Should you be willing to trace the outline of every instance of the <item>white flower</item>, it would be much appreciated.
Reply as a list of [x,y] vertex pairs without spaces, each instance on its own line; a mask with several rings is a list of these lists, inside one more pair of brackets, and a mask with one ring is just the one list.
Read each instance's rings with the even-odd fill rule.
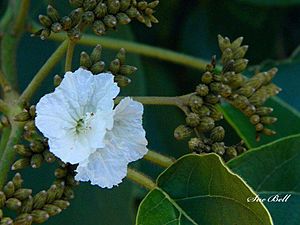
[[118,95],[119,89],[114,81],[112,73],[105,73],[94,75],[88,71],[83,69],[79,69],[73,73],[67,72],[60,86],[55,89],[54,93],[48,94],[41,98],[36,107],[37,116],[35,121],[38,128],[48,139],[50,151],[52,152],[63,161],[74,164],[79,163],[77,170],[78,173],[76,179],[82,181],[89,181],[102,187],[106,187],[110,188],[114,185],[119,184],[126,175],[128,163],[141,158],[146,154],[147,150],[146,146],[147,142],[142,124],[143,105],[128,98],[123,99],[117,107],[113,109],[114,103],[113,99]]

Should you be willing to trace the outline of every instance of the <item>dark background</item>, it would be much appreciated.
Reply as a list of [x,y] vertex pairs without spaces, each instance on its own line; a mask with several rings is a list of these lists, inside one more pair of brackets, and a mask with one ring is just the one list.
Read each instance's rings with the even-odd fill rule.
[[[300,4],[300,0],[281,1],[264,0],[260,1],[250,0],[215,1],[177,0],[162,0],[156,14],[161,22],[150,29],[140,24],[135,22],[129,26],[121,27],[115,32],[108,33],[108,35],[121,39],[131,40],[177,51],[209,60],[212,55],[219,55],[217,43],[217,34],[225,35],[233,39],[243,35],[244,42],[250,46],[247,56],[251,66],[259,65],[263,67],[278,66],[280,70],[274,82],[283,88],[280,97],[296,108],[300,109],[299,93],[300,71],[299,57],[296,53],[291,59],[291,55],[300,43]],[[129,181],[125,180],[120,186],[110,190],[106,190],[86,184],[81,184],[76,193],[76,198],[71,202],[71,207],[61,214],[49,220],[48,224],[122,225],[133,224],[135,211],[140,200],[146,192],[134,185]],[[142,95],[173,96],[192,92],[199,81],[201,73],[195,70],[165,62],[129,54],[128,59],[130,63],[137,66],[139,70],[133,79],[133,83],[122,91],[124,95]],[[185,143],[175,141],[173,137],[173,130],[184,121],[184,117],[178,109],[171,107],[146,107],[145,116],[145,128],[147,132],[150,148],[176,157],[189,152]],[[28,32],[21,41],[18,56],[19,89],[24,89],[36,72],[55,49],[58,43],[31,38]],[[40,170],[29,169],[22,173],[26,178],[26,185],[30,187],[34,186],[34,190],[46,189],[53,179],[53,175],[48,173],[53,167],[45,165]],[[45,13],[46,6],[49,1],[32,1],[31,11],[30,15],[36,22],[38,14]],[[161,170],[157,167],[153,166],[146,162],[140,162],[134,164],[152,176],[156,176]],[[42,95],[53,90],[51,76],[44,83],[32,103],[34,104]],[[70,11],[67,1],[52,0],[51,2],[65,15]],[[76,51],[77,60],[75,60],[74,69],[78,67],[78,57],[81,50],[90,51],[91,48],[83,47],[78,47]],[[111,60],[116,52],[104,48],[107,63]],[[7,1],[0,0],[0,15],[2,15]],[[57,73],[62,75],[63,63],[53,72],[53,76]],[[227,136],[232,140],[237,138],[234,132]]]

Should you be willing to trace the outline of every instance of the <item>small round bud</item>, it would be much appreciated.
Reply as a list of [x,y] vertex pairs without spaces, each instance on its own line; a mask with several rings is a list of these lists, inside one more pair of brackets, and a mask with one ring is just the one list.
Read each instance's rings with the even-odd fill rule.
[[257,125],[260,121],[260,116],[255,114],[250,117],[250,122],[255,125],[256,123]]
[[225,131],[223,127],[222,126],[218,126],[214,128],[211,132],[210,138],[215,142],[218,142],[223,140],[225,136]]
[[47,192],[43,190],[44,191],[41,191],[34,196],[33,199],[33,208],[38,209],[42,208],[46,203],[47,197]]
[[120,64],[121,64],[119,60],[120,59],[116,59],[112,61],[109,67],[109,71],[110,70],[112,74],[117,74],[119,72],[120,68]]
[[174,132],[174,136],[177,140],[181,140],[188,137],[192,134],[193,131],[192,128],[189,127],[185,125],[181,125],[177,127]]
[[116,14],[120,9],[120,1],[118,0],[107,0],[108,12],[112,14]]
[[209,131],[213,129],[215,125],[214,120],[210,117],[203,117],[202,119],[201,117],[201,122],[199,126],[198,125],[198,129],[204,132],[205,132]]
[[43,208],[43,210],[47,212],[49,215],[50,216],[54,216],[58,214],[63,210],[61,209],[57,206],[52,204],[46,204]]
[[217,104],[220,100],[220,96],[212,94],[207,94],[209,95],[205,96],[205,101],[208,103],[213,104]]
[[29,196],[26,200],[22,202],[22,207],[21,205],[20,212],[23,213],[28,213],[32,211],[33,204],[33,200],[32,196]]
[[21,201],[15,198],[10,198],[6,200],[6,207],[9,209],[14,211],[18,210],[21,206],[22,205]]
[[55,200],[52,204],[57,206],[58,207],[63,210],[70,206],[70,203],[68,201],[62,200]]
[[83,7],[85,11],[89,11],[94,10],[97,5],[97,0],[84,0],[83,5]]
[[265,128],[262,130],[263,134],[264,134],[268,136],[271,136],[276,134],[277,133],[273,130],[266,128]]
[[199,84],[196,88],[196,92],[199,96],[203,96],[202,97],[207,95],[209,93],[209,89],[207,85],[203,84]]
[[30,164],[30,159],[26,158],[23,158],[18,160],[12,165],[11,170],[18,170],[23,169],[29,166]]
[[191,95],[193,96],[190,96],[189,101],[188,103],[190,107],[195,107],[200,108],[203,104],[203,99],[199,96],[195,95]]
[[120,71],[119,71],[122,75],[129,76],[133,74],[137,71],[137,68],[133,66],[127,65],[123,65],[120,67]]
[[99,19],[104,17],[106,16],[108,12],[107,5],[104,3],[100,2],[96,7],[94,11],[95,14],[98,19],[99,17]]
[[93,24],[92,28],[95,34],[99,36],[101,36],[105,34],[106,30],[105,24],[100,20],[96,20]]
[[130,17],[128,17],[128,15],[124,13],[118,13],[116,16],[117,19],[119,24],[125,25],[130,23],[131,21]]
[[276,117],[272,117],[264,116],[266,117],[261,117],[261,123],[265,124],[266,125],[270,125],[276,122],[277,120],[277,118]]
[[101,59],[102,50],[102,46],[98,44],[99,45],[96,45],[91,54],[90,57],[93,63],[99,62]]
[[226,156],[230,159],[235,158],[237,155],[238,154],[236,149],[233,147],[228,147],[226,150]]
[[69,2],[72,6],[77,7],[81,7],[83,4],[84,0],[69,0]]
[[30,163],[32,168],[36,169],[37,168],[41,167],[42,163],[44,159],[42,154],[34,154],[31,158]]
[[79,28],[77,27],[75,27],[73,28],[67,32],[67,34],[70,39],[70,40],[75,41],[81,40],[80,39],[82,35],[82,34]]
[[17,189],[21,188],[23,181],[22,177],[21,177],[20,173],[16,173],[12,180],[13,183],[15,187],[15,189]]
[[259,123],[255,125],[255,128],[257,132],[259,132],[263,130],[264,129],[264,125],[260,123]]
[[54,175],[55,173],[55,175],[58,179],[63,178],[67,175],[67,169],[63,168],[57,168],[55,171]]
[[43,15],[39,15],[39,17],[38,17],[41,24],[43,26],[47,28],[51,27],[52,23],[51,19],[50,18],[50,17]]
[[31,212],[32,218],[33,223],[37,223],[40,224],[45,222],[49,219],[49,215],[46,211],[42,210],[34,210]]
[[239,59],[235,61],[233,65],[233,70],[237,73],[239,73],[245,70],[247,66],[249,61],[246,59]]
[[190,113],[186,118],[186,122],[188,126],[193,127],[197,127],[200,123],[200,118],[198,114],[194,113]]
[[60,17],[57,10],[52,6],[50,5],[48,5],[47,10],[47,14],[52,21],[53,22],[58,22],[60,18]]
[[202,76],[201,81],[205,84],[210,84],[213,80],[213,76],[211,72],[205,72]]
[[105,63],[102,61],[100,61],[95,63],[91,66],[90,71],[94,74],[99,74],[103,72],[105,68]]
[[119,87],[124,87],[128,86],[131,82],[131,78],[130,80],[128,77],[120,75],[118,75],[114,77],[114,81],[118,84]]
[[22,188],[17,190],[16,191],[13,196],[13,197],[18,199],[22,201],[26,199],[32,194],[32,190],[30,189],[26,189]]
[[51,27],[51,31],[55,33],[60,33],[58,32],[62,31],[63,28],[61,24],[57,22],[56,22],[54,23],[53,23]]
[[80,59],[80,66],[81,66],[88,69],[92,66],[92,62],[90,56],[85,52],[81,52]]
[[32,222],[32,216],[30,214],[24,213],[26,214],[21,214],[15,219],[13,224],[16,225],[24,225],[31,224]]
[[191,138],[189,142],[188,143],[189,149],[193,151],[199,152],[200,153],[204,147],[204,145],[203,141],[199,138]]
[[94,22],[95,18],[95,16],[93,12],[91,11],[87,11],[83,13],[82,18],[82,23],[86,24],[87,25],[92,24]]
[[212,144],[212,151],[222,156],[223,154],[224,156],[225,151],[225,147],[223,142],[218,142],[220,143],[216,143]]
[[56,159],[55,155],[49,151],[47,150],[46,149],[43,153],[44,160],[49,163],[53,163]]
[[112,28],[116,27],[117,23],[117,20],[115,16],[111,15],[106,15],[103,20],[104,23],[107,27]]
[[14,145],[13,149],[14,147],[14,149],[20,156],[29,157],[32,155],[32,151],[28,148],[23,145]]
[[54,86],[57,87],[59,86],[62,81],[62,77],[58,75],[55,75],[53,79]]

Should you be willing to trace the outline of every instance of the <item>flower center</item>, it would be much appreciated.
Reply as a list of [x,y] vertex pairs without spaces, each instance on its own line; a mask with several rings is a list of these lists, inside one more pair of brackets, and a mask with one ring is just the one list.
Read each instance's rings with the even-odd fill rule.
[[77,124],[75,128],[77,134],[85,133],[92,129],[91,124],[92,119],[94,115],[94,113],[92,112],[88,113],[87,113],[81,118],[77,121]]

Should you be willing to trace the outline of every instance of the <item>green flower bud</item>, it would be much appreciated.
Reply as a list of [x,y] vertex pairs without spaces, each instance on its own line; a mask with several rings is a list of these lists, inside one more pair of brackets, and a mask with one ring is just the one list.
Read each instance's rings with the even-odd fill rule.
[[17,190],[16,191],[13,196],[15,197],[13,198],[16,198],[22,201],[26,199],[32,194],[32,190],[30,189],[26,189],[22,188]]
[[197,127],[200,123],[200,118],[198,114],[194,113],[191,113],[187,115],[186,120],[187,125],[191,127]]
[[15,198],[10,198],[6,200],[6,207],[9,209],[14,211],[18,210],[21,206],[22,205],[21,201]]
[[51,29],[54,33],[60,33],[58,32],[62,31],[63,27],[62,26],[59,22],[56,22],[52,24]]
[[38,17],[41,24],[43,26],[47,28],[51,27],[52,23],[51,19],[50,18],[50,17],[43,15],[39,15],[39,17]]
[[203,84],[199,84],[196,88],[196,93],[200,96],[204,97],[205,96],[209,93],[209,89],[207,85]]
[[66,178],[66,181],[67,185],[72,186],[72,187],[75,186],[79,185],[79,182],[75,180],[74,176],[70,175],[69,174]]
[[151,8],[146,8],[144,11],[147,16],[151,16],[154,12],[155,11]]
[[117,19],[119,24],[124,25],[129,24],[131,21],[130,17],[128,17],[128,15],[124,13],[118,13],[116,16]]
[[55,183],[56,189],[55,186],[53,190],[56,190],[54,191],[55,197],[55,199],[61,199],[64,193],[65,187],[65,183],[63,182],[57,182]]
[[44,151],[45,150],[45,146],[44,146],[43,142],[37,140],[30,143],[30,148],[32,151],[32,152],[36,153],[40,153]]
[[90,69],[93,74],[99,74],[104,71],[105,67],[105,63],[102,61],[98,61],[100,62],[96,62],[95,65],[94,63]]
[[72,21],[70,17],[66,16],[65,16],[61,19],[60,23],[61,25],[63,30],[67,31],[72,28]]
[[261,116],[266,116],[273,112],[273,108],[269,107],[258,107],[256,111],[257,114]]
[[233,50],[235,50],[240,47],[243,41],[243,37],[240,37],[238,38],[232,42],[230,48]]
[[49,215],[50,216],[54,216],[58,214],[63,210],[57,206],[56,206],[52,204],[46,204],[43,208],[43,210],[47,212]]
[[30,160],[31,167],[35,169],[41,167],[42,163],[44,159],[42,154],[34,154],[31,158],[31,162]]
[[137,6],[139,10],[145,10],[146,9],[148,4],[147,3],[146,1],[142,1],[138,2],[138,5]]
[[152,26],[151,20],[150,20],[149,16],[146,16],[140,15],[136,18],[142,23],[144,23],[147,27],[151,28]]
[[181,140],[188,137],[192,134],[193,130],[193,129],[185,125],[181,125],[177,127],[174,132],[174,136],[177,140]]
[[50,18],[52,21],[53,22],[58,22],[60,18],[60,17],[57,10],[52,6],[50,5],[48,5],[47,10],[47,14]]
[[71,188],[72,187],[67,187],[69,186],[65,187],[64,191],[63,195],[64,194],[67,200],[73,199],[75,197],[74,192]]
[[235,158],[237,155],[238,154],[236,149],[233,147],[228,147],[226,150],[226,156],[230,159]]
[[191,95],[189,99],[188,105],[191,107],[195,107],[200,108],[203,104],[203,99],[199,96],[195,95]]
[[252,88],[254,87],[248,86],[244,86],[240,88],[237,92],[237,93],[246,97],[250,97],[255,91],[257,89]]
[[159,23],[159,21],[156,17],[152,15],[148,15],[149,18],[152,23]]
[[247,66],[249,61],[246,59],[240,59],[236,60],[233,64],[233,70],[237,73],[239,73],[245,70]]
[[199,138],[191,138],[189,142],[188,143],[189,148],[191,151],[195,151],[199,153],[201,153],[202,149],[204,148],[204,144],[202,140]]
[[250,122],[255,125],[260,122],[260,116],[255,114],[250,117]]
[[81,52],[80,59],[80,66],[81,66],[88,69],[92,66],[92,62],[90,56],[85,52]]
[[83,4],[84,0],[69,0],[69,2],[72,6],[77,7],[81,7]]
[[243,83],[245,79],[241,74],[237,74],[234,72],[226,72],[224,76],[227,81],[225,82],[232,88],[236,88],[240,87]]
[[14,147],[13,147],[16,152],[21,156],[26,157],[30,157],[32,155],[32,151],[28,148],[23,145],[14,145]]
[[109,67],[109,69],[112,73],[113,74],[117,74],[119,72],[120,68],[120,63],[119,59],[116,59],[112,61]]
[[0,209],[0,223],[1,225],[1,220],[3,217],[3,212],[1,208]]
[[126,60],[126,50],[123,48],[121,48],[116,56],[117,60],[118,58],[122,66],[125,62]]
[[13,178],[12,181],[14,185],[15,189],[17,189],[21,188],[23,181],[22,177],[21,177],[20,173],[16,173]]
[[[140,12],[138,12],[136,18],[139,22],[144,23],[146,23],[145,18]],[[151,26],[151,25],[150,24],[150,26]]]
[[38,209],[44,208],[42,207],[46,204],[47,198],[48,196],[46,191],[44,190],[42,191],[41,191],[34,196],[33,199],[33,208]]
[[99,62],[101,60],[102,50],[102,46],[98,44],[97,44],[93,50],[90,56],[91,59],[93,63]]
[[82,34],[79,28],[77,27],[75,27],[73,28],[67,32],[67,34],[70,39],[70,40],[75,41],[81,40],[80,39],[82,35]]
[[215,125],[214,120],[210,117],[203,117],[202,119],[201,117],[201,122],[199,126],[198,127],[199,130],[205,132],[209,131],[213,129]]
[[236,49],[233,53],[233,59],[238,60],[236,59],[240,59],[244,57],[248,49],[248,45],[243,45],[245,46],[242,46]]
[[131,3],[131,0],[120,0],[120,11],[126,11],[129,7]]
[[155,0],[155,1],[148,3],[148,7],[153,9],[157,7],[159,3],[159,0]]
[[51,32],[51,30],[47,28],[41,30],[39,30],[41,31],[37,33],[39,34],[35,34],[32,36],[39,35],[41,39],[41,40],[45,40],[50,36]]
[[255,125],[255,128],[257,132],[259,132],[263,130],[264,129],[264,125],[260,123],[259,123]]
[[212,144],[212,151],[222,156],[223,154],[224,156],[225,151],[225,147],[223,142],[220,142]]
[[277,68],[273,68],[271,69],[267,72],[265,78],[264,76],[264,80],[263,84],[265,85],[269,83],[274,77],[278,71],[278,70]]
[[29,196],[26,200],[22,202],[22,207],[21,205],[20,212],[23,213],[28,213],[32,211],[33,205],[33,200],[32,196]]
[[107,5],[104,3],[100,2],[96,7],[94,11],[95,14],[97,18],[100,18],[98,19],[105,17],[107,15],[108,11]]
[[214,142],[218,142],[223,140],[225,136],[225,131],[223,127],[222,126],[219,126],[215,127],[212,131],[210,135],[210,137]]
[[128,78],[128,77],[120,75],[118,75],[114,77],[114,81],[117,82],[119,87],[125,87],[131,83],[131,79]]
[[239,95],[233,100],[233,105],[237,108],[243,110],[241,109],[245,109],[249,104],[250,106],[250,104],[247,97]]
[[87,11],[83,13],[82,18],[82,23],[87,24],[85,25],[92,24],[94,22],[95,18],[95,16],[93,12],[91,11]]
[[120,8],[121,5],[119,0],[107,0],[108,12],[112,14],[117,14],[115,13],[119,12]]
[[247,151],[247,149],[245,147],[241,146],[237,146],[236,149],[239,155],[240,154],[241,154]]
[[8,217],[3,217],[0,222],[0,225],[12,225],[14,221],[10,218]]
[[32,118],[34,118],[36,115],[36,106],[35,105],[31,105],[29,109],[29,113]]
[[278,120],[277,119],[276,117],[262,117],[261,119],[261,123],[267,125],[269,125],[274,123]]
[[231,47],[231,45],[230,41],[228,37],[223,38],[221,35],[218,35],[218,42],[220,49],[222,52],[226,49]]
[[31,119],[31,117],[28,111],[24,111],[18,114],[14,117],[14,120],[19,122],[23,122],[27,121]]
[[248,105],[244,110],[243,108],[243,113],[248,117],[249,117],[255,113],[256,113],[256,107],[253,105]]
[[83,5],[83,7],[85,11],[89,11],[94,10],[97,5],[97,0],[84,0]]
[[13,182],[11,181],[10,181],[3,187],[3,191],[6,196],[6,198],[8,198],[12,197],[15,191],[15,187]]
[[117,20],[115,16],[111,15],[106,15],[103,20],[104,23],[107,27],[112,28],[116,27],[117,23]]
[[18,160],[12,165],[11,170],[18,170],[23,169],[29,166],[30,164],[30,159],[26,158],[23,158]]
[[122,65],[120,68],[119,72],[123,75],[128,76],[132,75],[133,74],[137,71],[137,68],[133,66],[127,65]]
[[62,80],[62,77],[58,75],[55,75],[53,81],[55,87],[58,87],[60,84]]
[[15,219],[13,224],[16,225],[31,225],[32,223],[32,216],[30,214],[24,213],[25,214],[21,214]]
[[134,18],[138,16],[139,15],[139,11],[134,7],[130,7],[130,8],[126,10],[126,14],[131,18]]
[[55,173],[55,175],[58,179],[63,178],[67,175],[67,169],[65,168],[57,168],[55,171],[54,175]]
[[33,210],[31,214],[32,216],[33,223],[37,223],[39,224],[43,223],[47,221],[49,217],[49,215],[46,211],[42,210]]
[[231,49],[230,48],[226,48],[223,52],[222,57],[222,63],[223,65],[227,64],[231,59],[232,61],[233,55],[233,53]]
[[4,192],[0,191],[0,209],[4,207],[6,200],[6,196]]
[[223,113],[217,109],[214,105],[209,105],[210,113],[210,115],[209,115],[214,121],[218,121],[223,119]]
[[217,104],[220,100],[220,96],[212,94],[207,94],[209,95],[205,96],[205,102],[212,104]]
[[70,205],[71,204],[67,201],[63,200],[55,200],[53,203],[53,205],[55,205],[61,209],[63,210],[69,207]]
[[69,15],[70,18],[72,23],[71,22],[71,27],[73,27],[77,25],[78,25],[78,24],[81,20],[81,18],[84,12],[83,8],[78,8],[72,11],[71,12]]
[[47,191],[47,198],[46,202],[48,203],[52,203],[56,198],[56,194],[57,196],[58,189],[57,185],[52,185]]
[[100,20],[96,20],[93,24],[92,28],[94,33],[97,35],[101,36],[105,34],[106,30],[105,24]]
[[56,159],[55,155],[49,151],[47,150],[43,152],[43,156],[45,161],[48,163],[53,163]]

